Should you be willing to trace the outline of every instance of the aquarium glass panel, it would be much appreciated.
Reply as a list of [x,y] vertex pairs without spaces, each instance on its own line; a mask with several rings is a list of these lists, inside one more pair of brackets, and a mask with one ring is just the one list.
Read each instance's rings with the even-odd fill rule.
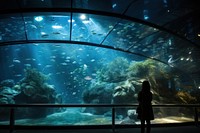
[[119,19],[117,18],[103,16],[88,14],[79,13],[75,14],[74,12],[72,22],[72,40],[74,41],[78,41],[94,43],[100,44],[103,40],[116,24]]
[[[0,81],[0,104],[86,104],[138,104],[137,95],[141,89],[141,84],[143,80],[148,79],[151,85],[151,90],[153,93],[153,104],[190,104],[199,103],[199,96],[200,92],[197,88],[193,78],[188,73],[164,63],[146,57],[119,51],[111,48],[104,48],[104,45],[92,46],[76,44],[52,43],[31,43],[29,44],[23,44],[3,46],[0,47],[0,61],[1,66]],[[111,124],[112,108],[106,107],[100,107],[70,108],[70,112],[65,113],[68,108],[60,108],[28,107],[26,108],[15,108],[16,124],[35,123],[46,125],[50,124],[55,125],[63,125],[65,121],[73,121],[71,125],[75,124],[82,125],[95,123],[96,125],[107,124]],[[128,113],[134,114],[134,123],[137,124],[135,108],[116,108],[116,123],[120,124],[127,120]],[[156,119],[174,116],[173,112],[174,108],[170,108],[170,111],[165,111],[158,115],[160,110],[155,109]],[[62,117],[61,123],[51,123],[51,120],[69,113],[74,117],[68,118]],[[183,116],[189,118],[188,114],[193,114],[189,109],[182,109],[175,108]],[[1,115],[9,112],[5,109],[1,109]],[[1,124],[5,124],[7,120],[3,118]],[[172,111],[170,115],[164,113]],[[21,113],[22,110],[26,110],[26,113]],[[73,110],[79,112],[74,114]]]
[[140,120],[138,119],[137,118],[136,107],[128,107],[124,108],[118,107],[119,108],[115,108],[115,124],[118,125],[137,125]]
[[179,123],[190,122],[194,122],[194,113],[195,113],[193,108],[187,107],[158,107],[157,109],[157,107],[153,109],[154,113],[154,115],[155,119],[151,122],[156,124],[171,123]]
[[[9,125],[10,124],[9,119],[10,121],[10,108],[0,107],[0,114],[1,112],[0,117],[0,126],[3,125]],[[5,104],[6,102],[8,99],[7,97],[3,97],[2,94],[3,93],[0,94],[1,104]],[[3,103],[4,101],[5,103]]]
[[6,14],[4,15],[0,15],[0,42],[16,41],[19,40],[26,40],[25,34],[25,30],[24,23],[23,19],[20,14]]
[[[110,125],[112,121],[111,115],[94,114],[85,112],[85,108],[47,108],[35,107],[33,108],[17,108],[16,111],[17,112],[15,116],[15,125],[19,125],[38,126],[62,126],[83,125]],[[105,108],[103,109],[110,112],[111,109],[105,109]],[[21,115],[20,116],[20,112],[24,115],[24,116]],[[95,109],[91,109],[89,110],[93,110]],[[26,117],[24,117],[25,116],[26,114]]]
[[130,21],[125,20],[121,20],[113,27],[111,27],[112,32],[110,33],[103,43],[103,44],[111,46],[125,50],[125,51],[130,49],[133,48],[137,50],[131,51],[136,53],[143,52],[141,53],[149,51],[145,46],[146,45],[141,43],[142,40],[158,31],[157,29],[141,24]]
[[53,13],[55,14],[49,13],[41,13],[41,15],[36,14],[32,13],[33,14],[24,14],[25,17],[24,18],[27,34],[27,39],[30,40],[69,40],[70,36],[70,14],[68,13]]

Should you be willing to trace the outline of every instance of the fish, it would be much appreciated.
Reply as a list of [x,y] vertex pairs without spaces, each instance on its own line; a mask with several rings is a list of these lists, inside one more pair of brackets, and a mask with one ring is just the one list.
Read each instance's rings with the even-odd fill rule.
[[53,32],[54,35],[58,35],[62,33],[59,32]]
[[56,60],[55,59],[51,59],[50,61],[55,62]]
[[37,26],[36,26],[32,24],[32,25],[29,26],[33,29],[37,29]]
[[66,55],[66,53],[64,52],[62,52],[61,55]]
[[29,67],[31,67],[31,64],[24,64],[24,66]]
[[84,77],[85,80],[92,80],[92,77],[88,76]]
[[88,67],[85,63],[83,66],[83,70],[86,70]]
[[47,65],[44,67],[48,68],[53,66],[52,65]]
[[17,77],[21,77],[23,75],[19,74],[17,74],[13,76]]
[[36,43],[33,43],[33,45],[38,46],[40,44]]
[[112,29],[114,27],[111,25],[110,24],[109,29]]
[[55,59],[56,57],[57,56],[52,56],[49,58]]
[[65,62],[70,62],[70,60],[65,60]]
[[67,65],[67,63],[61,63],[61,65]]
[[97,74],[96,73],[92,73],[92,76],[97,76]]
[[77,50],[81,51],[84,49],[80,48]]
[[21,63],[21,61],[16,59],[13,59],[13,62],[16,63]]
[[141,51],[146,52],[149,50],[146,48]]
[[8,66],[10,67],[10,68],[15,66],[12,64]]
[[28,61],[33,60],[31,58],[27,58],[24,60]]
[[41,35],[42,38],[46,38],[50,35],[46,34]]
[[117,32],[118,35],[122,33],[121,32]]
[[94,62],[95,60],[96,59],[91,59],[91,62]]

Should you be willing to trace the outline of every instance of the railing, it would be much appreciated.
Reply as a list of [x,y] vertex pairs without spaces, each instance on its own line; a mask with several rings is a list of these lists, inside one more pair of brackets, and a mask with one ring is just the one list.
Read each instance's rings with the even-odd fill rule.
[[[115,125],[116,127],[115,120],[115,109],[118,108],[122,108],[133,107],[135,108],[139,105],[135,104],[101,104],[0,104],[1,108],[10,108],[10,114],[9,127],[10,133],[12,133],[14,129],[15,125],[15,115],[14,117],[15,108],[32,107],[51,107],[55,108],[62,107],[72,108],[79,107],[107,107],[112,108],[112,129],[114,133],[115,131]],[[189,105],[181,104],[166,104],[162,105],[153,105],[152,104],[153,108],[164,107],[168,107],[166,108],[173,107],[182,107],[193,108],[194,110],[194,122],[197,127],[199,121],[198,118],[199,118],[198,113],[199,113],[197,108],[199,108],[200,106],[200,104],[187,104]]]

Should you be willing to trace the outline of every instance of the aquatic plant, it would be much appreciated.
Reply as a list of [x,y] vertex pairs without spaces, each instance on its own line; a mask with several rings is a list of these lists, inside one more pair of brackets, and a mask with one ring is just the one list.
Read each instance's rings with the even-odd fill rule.
[[127,70],[129,66],[129,62],[127,61],[128,60],[122,57],[119,57],[117,58],[113,61],[109,63],[109,64],[105,66],[97,72],[97,77],[100,81],[104,82],[117,83],[115,82],[125,81],[127,77]]
[[130,65],[128,69],[129,75],[129,77],[135,77],[146,78],[150,76],[151,74],[151,76],[155,74],[156,66],[157,66],[154,61],[149,59],[150,60],[146,60],[141,62],[134,62]]

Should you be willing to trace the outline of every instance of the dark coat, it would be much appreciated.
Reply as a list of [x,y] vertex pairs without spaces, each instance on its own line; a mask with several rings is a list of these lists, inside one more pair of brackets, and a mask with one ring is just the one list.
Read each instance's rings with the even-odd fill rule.
[[138,119],[147,120],[153,120],[154,118],[154,116],[151,102],[152,100],[152,93],[149,91],[140,91],[138,95],[138,99],[139,105],[137,109],[138,117]]

